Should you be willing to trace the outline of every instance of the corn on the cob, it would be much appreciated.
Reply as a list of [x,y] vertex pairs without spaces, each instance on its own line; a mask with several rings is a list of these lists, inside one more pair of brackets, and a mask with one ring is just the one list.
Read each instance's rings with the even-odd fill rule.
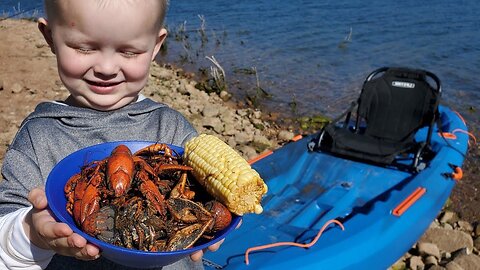
[[238,215],[242,215],[246,213],[260,213],[264,210],[261,205],[261,198],[267,191],[267,186],[259,175],[235,150],[215,136],[211,135],[202,134],[192,139],[185,144],[184,154],[183,158],[185,163],[193,168],[193,173],[196,178],[206,189],[206,190],[218,200],[227,206],[230,211]]

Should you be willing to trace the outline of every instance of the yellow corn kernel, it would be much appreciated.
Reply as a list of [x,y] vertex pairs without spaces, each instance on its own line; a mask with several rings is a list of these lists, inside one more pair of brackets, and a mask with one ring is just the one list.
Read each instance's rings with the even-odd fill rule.
[[227,206],[230,211],[238,215],[242,215],[246,213],[261,213],[263,210],[261,203],[262,196],[267,192],[268,188],[260,176],[234,149],[218,138],[212,135],[201,134],[187,142],[185,146],[183,158],[185,163],[193,168],[193,173],[196,179],[205,187],[208,192],[218,200]]

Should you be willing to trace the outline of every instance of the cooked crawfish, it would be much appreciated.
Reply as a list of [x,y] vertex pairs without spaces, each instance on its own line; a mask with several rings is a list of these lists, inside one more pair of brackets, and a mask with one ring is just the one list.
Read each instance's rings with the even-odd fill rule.
[[139,150],[133,154],[127,146],[119,145],[112,152],[110,156],[102,160],[93,162],[83,167],[81,171],[70,178],[64,188],[67,199],[67,210],[73,217],[78,226],[85,232],[106,242],[120,246],[147,251],[170,251],[192,247],[201,238],[211,238],[214,233],[228,226],[232,218],[230,211],[222,204],[212,199],[195,181],[190,181],[192,168],[182,164],[181,157],[165,144],[154,144]]

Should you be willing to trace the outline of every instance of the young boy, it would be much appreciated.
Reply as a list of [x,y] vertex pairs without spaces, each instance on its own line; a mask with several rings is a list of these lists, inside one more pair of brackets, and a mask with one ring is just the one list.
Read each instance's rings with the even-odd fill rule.
[[[140,94],[147,81],[150,66],[167,34],[162,26],[167,4],[165,0],[45,0],[46,19],[40,18],[38,24],[40,30],[57,59],[59,76],[71,95],[64,101],[45,102],[38,105],[34,112],[24,120],[5,156],[2,172],[4,180],[0,182],[0,236],[0,268],[29,269],[128,269],[102,258],[97,247],[86,242],[84,238],[74,232],[65,224],[56,222],[47,209],[47,202],[43,187],[49,173],[56,163],[69,154],[84,147],[108,141],[127,140],[146,140],[181,145],[197,134],[189,122],[178,112],[164,105],[146,98]],[[203,268],[200,262],[203,252],[198,252],[187,258],[164,268],[167,269],[188,269]],[[216,250],[220,244],[211,246],[209,250]]]

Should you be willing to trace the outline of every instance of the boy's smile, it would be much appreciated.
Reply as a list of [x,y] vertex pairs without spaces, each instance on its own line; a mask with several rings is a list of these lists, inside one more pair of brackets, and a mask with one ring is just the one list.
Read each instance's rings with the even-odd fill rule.
[[114,82],[96,81],[92,81],[85,79],[84,81],[87,83],[91,91],[96,93],[99,94],[106,94],[110,92],[114,92],[116,86],[117,86],[124,82],[123,81],[119,82]]
[[71,105],[86,107],[104,111],[117,109],[134,101],[147,82],[150,64],[158,51],[166,35],[166,31],[157,22],[157,14],[151,10],[156,0],[136,1],[111,1],[102,5],[97,0],[86,0],[82,1],[62,1],[60,5],[60,15],[47,21],[39,19],[39,27],[56,55],[59,74],[62,81],[71,94],[67,101]]

